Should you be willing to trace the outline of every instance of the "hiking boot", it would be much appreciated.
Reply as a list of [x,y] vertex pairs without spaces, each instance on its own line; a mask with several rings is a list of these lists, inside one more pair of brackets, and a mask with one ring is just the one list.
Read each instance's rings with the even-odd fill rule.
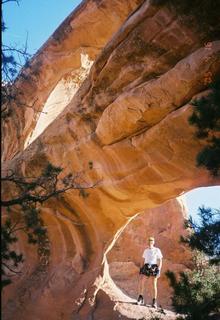
[[153,308],[157,308],[157,303],[155,297],[152,302],[152,306]]
[[144,299],[142,295],[139,295],[138,299],[137,300],[137,304],[139,305],[143,305],[144,303]]

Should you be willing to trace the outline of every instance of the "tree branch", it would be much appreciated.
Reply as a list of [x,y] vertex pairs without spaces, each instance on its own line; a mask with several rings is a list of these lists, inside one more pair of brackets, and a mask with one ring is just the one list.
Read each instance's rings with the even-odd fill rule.
[[44,202],[50,198],[54,196],[56,196],[67,191],[71,189],[78,189],[76,190],[85,189],[90,189],[95,187],[98,183],[97,181],[97,183],[90,186],[85,187],[73,186],[69,186],[69,187],[58,190],[56,190],[44,196],[39,196],[28,194],[12,199],[4,201],[3,199],[1,202],[1,203],[3,207],[7,207],[15,205],[20,205],[24,202],[26,201],[43,203]]

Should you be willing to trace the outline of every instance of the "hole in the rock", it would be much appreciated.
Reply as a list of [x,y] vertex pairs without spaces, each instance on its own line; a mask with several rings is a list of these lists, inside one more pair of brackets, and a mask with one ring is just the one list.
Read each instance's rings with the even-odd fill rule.
[[93,62],[89,58],[88,54],[81,53],[81,64],[80,68],[73,71],[67,74],[61,79],[53,90],[50,94],[37,121],[36,126],[27,139],[25,143],[25,148],[30,144],[48,127],[51,122],[55,120],[57,116],[61,113],[71,100],[88,74]]
[[[161,277],[158,281],[158,304],[167,310],[173,310],[171,303],[172,292],[164,272],[169,269],[175,272],[179,272],[187,269],[190,265],[192,257],[189,249],[179,242],[180,235],[184,235],[186,231],[184,228],[184,220],[186,216],[192,215],[195,220],[198,219],[197,211],[200,206],[215,208],[220,208],[220,186],[206,187],[194,189],[180,197],[166,202],[159,207],[145,210],[142,214],[135,216],[121,233],[112,249],[107,256],[110,280],[108,280],[109,286],[106,291],[109,295],[114,297],[113,300],[125,301],[126,303],[115,308],[119,310],[128,308],[132,314],[132,307],[135,311],[136,306],[131,304],[137,300],[139,285],[139,266],[142,260],[142,255],[144,248],[148,246],[147,240],[149,236],[155,236],[155,246],[161,249],[163,256],[163,264]],[[145,289],[144,296],[146,304],[151,305],[153,293],[153,280],[148,278]]]

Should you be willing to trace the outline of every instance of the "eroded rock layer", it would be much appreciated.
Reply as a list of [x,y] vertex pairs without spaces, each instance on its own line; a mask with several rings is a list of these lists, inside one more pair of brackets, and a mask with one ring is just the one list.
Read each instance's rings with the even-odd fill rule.
[[[59,81],[72,72],[80,69],[80,55],[82,51],[94,62],[88,76],[63,110],[37,138],[24,150],[25,141],[33,131],[37,120],[33,110],[20,108],[4,125],[4,169],[9,168],[26,177],[39,175],[47,161],[64,169],[63,174],[83,172],[84,181],[88,184],[96,184],[94,188],[89,189],[89,196],[85,198],[79,197],[78,190],[71,190],[60,196],[45,203],[41,214],[48,228],[51,248],[45,257],[40,253],[34,258],[27,253],[27,261],[32,261],[30,269],[12,288],[4,309],[4,319],[89,319],[94,306],[90,304],[95,288],[93,283],[102,270],[103,254],[113,239],[118,229],[124,225],[128,219],[137,213],[160,205],[195,187],[220,184],[219,178],[214,178],[204,169],[196,167],[196,155],[207,143],[195,138],[195,128],[189,125],[188,120],[193,108],[189,101],[199,95],[206,94],[207,84],[204,80],[206,72],[210,72],[214,78],[219,74],[220,64],[220,41],[211,41],[208,52],[199,34],[180,20],[176,14],[166,6],[155,4],[159,1],[145,1],[89,0],[83,2],[57,30],[23,71],[26,76],[18,79],[17,86],[23,90],[23,97],[28,105],[32,105],[37,97],[35,107],[40,111]],[[80,306],[75,304],[75,299],[82,298]]]
[[[165,308],[171,307],[171,291],[165,273],[168,269],[174,272],[179,272],[192,267],[192,256],[188,248],[184,245],[180,243],[180,235],[186,235],[186,230],[184,230],[184,221],[188,216],[187,209],[183,200],[179,198],[176,200],[171,200],[156,208],[147,210],[133,219],[129,224],[121,235],[108,255],[108,259],[111,276],[119,288],[129,296],[136,299],[138,295],[139,273],[139,265],[143,263],[142,254],[144,250],[148,245],[148,236],[154,236],[156,241],[155,246],[161,249],[163,256],[163,264],[161,276],[158,282],[158,303]],[[150,305],[153,293],[152,281],[146,282],[145,301]]]
[[[53,317],[65,318],[65,312],[67,296],[72,289],[72,285],[78,276],[83,274],[89,261],[83,254],[84,249],[89,256],[89,248],[83,249],[85,237],[80,239],[76,234],[75,226],[77,222],[57,210],[53,211],[45,209],[43,217],[48,229],[48,237],[50,256],[39,257],[39,249],[32,245],[27,245],[25,237],[19,234],[20,241],[16,246],[16,251],[24,253],[25,262],[20,270],[22,272],[5,291],[3,302],[5,309],[3,314],[5,318],[9,317],[11,309],[16,310],[16,316],[21,315],[26,318],[25,313],[34,312],[34,319],[41,319],[45,313],[50,317],[49,312],[53,306]],[[154,235],[156,239],[156,245],[161,248],[164,256],[162,277],[159,282],[159,301],[163,308],[171,308],[170,301],[171,291],[164,274],[167,269],[178,272],[191,267],[191,255],[188,249],[179,243],[179,237],[187,232],[183,230],[183,223],[187,215],[183,200],[179,199],[169,201],[160,207],[149,209],[135,217],[127,226],[107,254],[107,261],[109,265],[110,276],[118,287],[130,298],[136,299],[138,293],[139,265],[142,260],[141,255],[147,244],[148,235]],[[120,300],[112,287],[110,296],[114,298],[111,303],[102,292],[104,285],[96,295],[95,304],[91,309],[94,319],[102,319],[103,314],[117,320],[119,316],[113,309],[115,301]],[[84,297],[83,292],[79,292],[79,296],[72,308],[79,311],[83,304],[83,300],[80,301],[80,294]],[[90,264],[91,269],[87,272],[99,276],[103,273],[101,266],[92,269]],[[149,303],[152,293],[152,284],[147,282],[147,298]],[[37,299],[37,306],[33,305],[33,299]],[[86,297],[87,287],[84,292]]]
[[21,75],[16,83],[16,90],[17,104],[22,106],[26,105],[26,108],[22,108],[16,107],[16,115],[12,111],[11,120],[4,123],[4,134],[10,136],[10,141],[4,141],[4,145],[3,160],[8,159],[13,157],[18,151],[23,150],[27,138],[30,137],[42,110],[49,96],[60,81],[70,78],[75,83],[81,83],[75,74],[82,66],[82,62],[81,55],[88,55],[89,59],[93,61],[95,59],[107,42],[118,29],[127,17],[143,0],[134,0],[120,1],[116,0],[110,1],[83,0],[79,6],[70,14],[51,36],[48,40],[38,51],[30,62],[23,70]]

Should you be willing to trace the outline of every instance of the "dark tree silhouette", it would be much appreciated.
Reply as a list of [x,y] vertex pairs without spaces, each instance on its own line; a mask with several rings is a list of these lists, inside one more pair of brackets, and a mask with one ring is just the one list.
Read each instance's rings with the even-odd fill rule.
[[220,260],[220,209],[213,209],[203,207],[199,208],[200,223],[195,223],[191,218],[186,222],[185,226],[191,230],[189,237],[181,238],[184,243],[187,243],[192,250],[194,261],[194,268],[190,271],[179,273],[179,279],[173,272],[169,271],[166,274],[173,289],[173,293],[172,302],[174,307],[177,312],[185,314],[189,320],[201,320],[216,319],[216,315],[220,310],[220,268],[219,264]]
[[181,240],[189,245],[192,250],[196,249],[205,253],[209,258],[210,263],[218,264],[220,261],[220,209],[207,208],[203,206],[204,207],[199,207],[198,214],[200,218],[200,223],[196,223],[191,216],[186,222],[186,227],[191,228],[192,231],[190,236],[186,237],[181,237]]
[[197,165],[206,167],[210,171],[213,176],[220,176],[220,140],[219,136],[220,128],[220,80],[217,81],[209,85],[210,92],[207,96],[191,102],[194,107],[193,113],[189,119],[189,123],[197,127],[196,136],[197,138],[206,140],[208,144],[197,156]]
[[[3,194],[1,202],[2,207],[5,208],[5,218],[2,227],[1,232],[2,248],[1,252],[2,266],[1,272],[2,276],[2,287],[3,287],[11,282],[10,275],[19,273],[16,268],[24,261],[22,253],[16,253],[12,248],[13,248],[12,244],[18,241],[17,234],[18,231],[22,231],[26,234],[28,243],[35,244],[41,247],[41,251],[43,250],[41,245],[46,241],[47,235],[47,230],[41,217],[41,206],[44,202],[53,197],[57,197],[71,189],[75,189],[79,191],[79,195],[84,198],[88,197],[87,190],[96,186],[98,182],[94,184],[88,184],[84,179],[85,172],[70,173],[62,178],[60,176],[62,172],[62,168],[51,165],[49,162],[37,177],[22,177],[17,175],[13,172],[11,172],[2,177],[2,184]],[[8,194],[7,190],[13,190],[12,197]]]

